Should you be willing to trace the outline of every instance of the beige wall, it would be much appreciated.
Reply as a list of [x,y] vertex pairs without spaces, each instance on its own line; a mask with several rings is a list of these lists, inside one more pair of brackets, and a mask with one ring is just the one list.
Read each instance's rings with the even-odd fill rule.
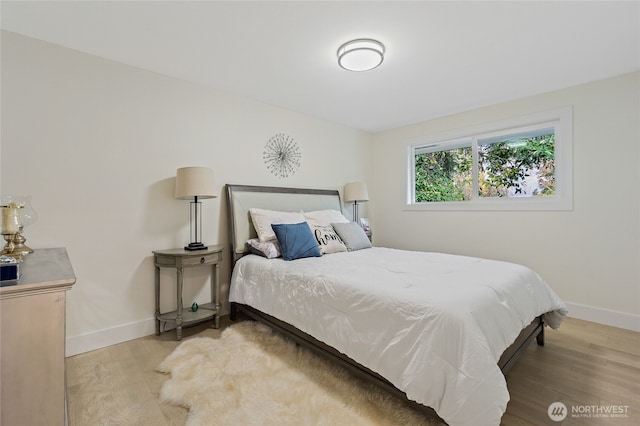
[[[2,140],[1,193],[29,193],[40,219],[25,231],[32,248],[66,246],[77,276],[77,284],[68,295],[67,332],[71,354],[152,333],[154,305],[152,250],[178,247],[188,242],[188,202],[173,199],[175,169],[196,164],[213,168],[220,197],[204,201],[203,242],[227,244],[225,203],[222,194],[225,183],[342,189],[345,182],[368,179],[370,163],[370,134],[288,111],[3,31],[1,73]],[[269,174],[262,160],[264,144],[278,132],[292,136],[302,151],[301,167],[294,176],[282,179]],[[184,303],[206,300],[209,273],[206,268],[187,270]],[[175,272],[163,269],[164,310],[174,304]],[[226,294],[230,272],[227,262],[221,272]],[[349,205],[344,212],[350,217]]]
[[[40,219],[25,232],[32,248],[67,247],[79,282],[68,295],[67,330],[69,352],[76,353],[153,333],[153,277],[151,250],[182,246],[188,239],[188,203],[173,199],[174,171],[181,166],[201,165],[213,168],[220,197],[204,201],[204,242],[226,244],[227,240],[223,184],[234,183],[341,189],[344,183],[362,179],[369,184],[370,202],[361,204],[361,215],[371,217],[375,244],[411,249],[450,252],[520,262],[537,270],[568,303],[574,316],[616,325],[639,328],[640,302],[639,112],[640,74],[627,75],[371,135],[314,118],[2,31],[0,189],[2,193],[31,193]],[[568,105],[574,106],[574,210],[569,212],[427,212],[403,210],[406,140]],[[276,133],[288,133],[299,145],[303,154],[301,169],[293,176],[282,180],[271,175],[263,165],[262,154],[265,143]],[[193,268],[186,277],[185,304],[207,299],[208,272]],[[163,310],[173,304],[173,271],[163,270]],[[225,295],[230,273],[226,262],[222,272]]]
[[[640,72],[626,75],[425,122],[374,135],[373,160],[373,174],[370,207],[376,244],[410,249],[456,253],[519,262],[537,270],[570,306],[573,315],[638,329],[640,325],[640,179],[639,175],[640,145],[639,114]],[[461,128],[562,107],[573,106],[574,210],[566,212],[500,212],[406,211],[402,209],[405,191],[405,169],[407,140],[422,135],[434,135]]]

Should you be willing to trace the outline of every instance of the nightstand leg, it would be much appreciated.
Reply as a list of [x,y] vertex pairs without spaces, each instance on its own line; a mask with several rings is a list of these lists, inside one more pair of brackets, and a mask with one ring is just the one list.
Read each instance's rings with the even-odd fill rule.
[[220,314],[221,308],[219,290],[219,264],[217,263],[213,265],[213,269],[211,279],[213,302],[215,307],[214,324],[214,328],[218,329],[220,326]]
[[160,269],[157,265],[155,268],[155,333],[157,336],[160,335],[160,318],[159,320],[160,312]]
[[182,318],[183,300],[182,296],[183,282],[183,268],[178,266],[177,271],[177,301],[176,324],[176,332],[177,340],[181,340],[182,336],[182,324],[183,320]]

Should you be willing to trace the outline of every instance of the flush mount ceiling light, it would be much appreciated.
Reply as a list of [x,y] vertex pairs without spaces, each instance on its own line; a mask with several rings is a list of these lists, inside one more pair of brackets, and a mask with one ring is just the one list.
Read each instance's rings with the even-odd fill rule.
[[384,44],[372,39],[357,39],[344,43],[337,51],[339,65],[343,68],[350,71],[365,71],[373,69],[377,67],[383,62],[385,49]]

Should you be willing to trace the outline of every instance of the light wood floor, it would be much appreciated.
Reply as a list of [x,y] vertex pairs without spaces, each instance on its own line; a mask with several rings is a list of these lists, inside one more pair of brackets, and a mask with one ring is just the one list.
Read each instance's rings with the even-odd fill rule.
[[[502,421],[502,425],[600,425],[623,426],[640,424],[640,333],[628,331],[574,319],[567,319],[558,332],[546,328],[546,345],[539,348],[534,342],[507,377],[511,400]],[[187,409],[160,404],[158,398],[160,387],[168,377],[153,370],[178,346],[174,332],[167,332],[158,337],[150,336],[72,357],[66,359],[69,426],[112,425],[184,425],[187,414]],[[627,417],[617,418],[572,417],[571,409],[588,410],[591,405],[602,411],[609,406],[627,406]],[[548,406],[555,401],[563,402],[571,413],[561,424],[551,421],[547,414]],[[219,337],[220,331],[201,325],[183,330],[183,339],[195,336]],[[222,329],[230,323],[228,318],[222,318]]]

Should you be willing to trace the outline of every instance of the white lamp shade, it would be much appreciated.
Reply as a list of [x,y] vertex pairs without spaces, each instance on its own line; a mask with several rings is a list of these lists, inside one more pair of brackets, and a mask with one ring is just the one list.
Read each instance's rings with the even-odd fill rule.
[[344,196],[346,202],[359,201],[368,201],[369,197],[367,187],[365,183],[361,182],[354,182],[344,185]]
[[204,199],[217,197],[215,194],[213,172],[210,168],[204,167],[185,167],[177,169],[175,192],[175,199],[189,200],[196,197]]

